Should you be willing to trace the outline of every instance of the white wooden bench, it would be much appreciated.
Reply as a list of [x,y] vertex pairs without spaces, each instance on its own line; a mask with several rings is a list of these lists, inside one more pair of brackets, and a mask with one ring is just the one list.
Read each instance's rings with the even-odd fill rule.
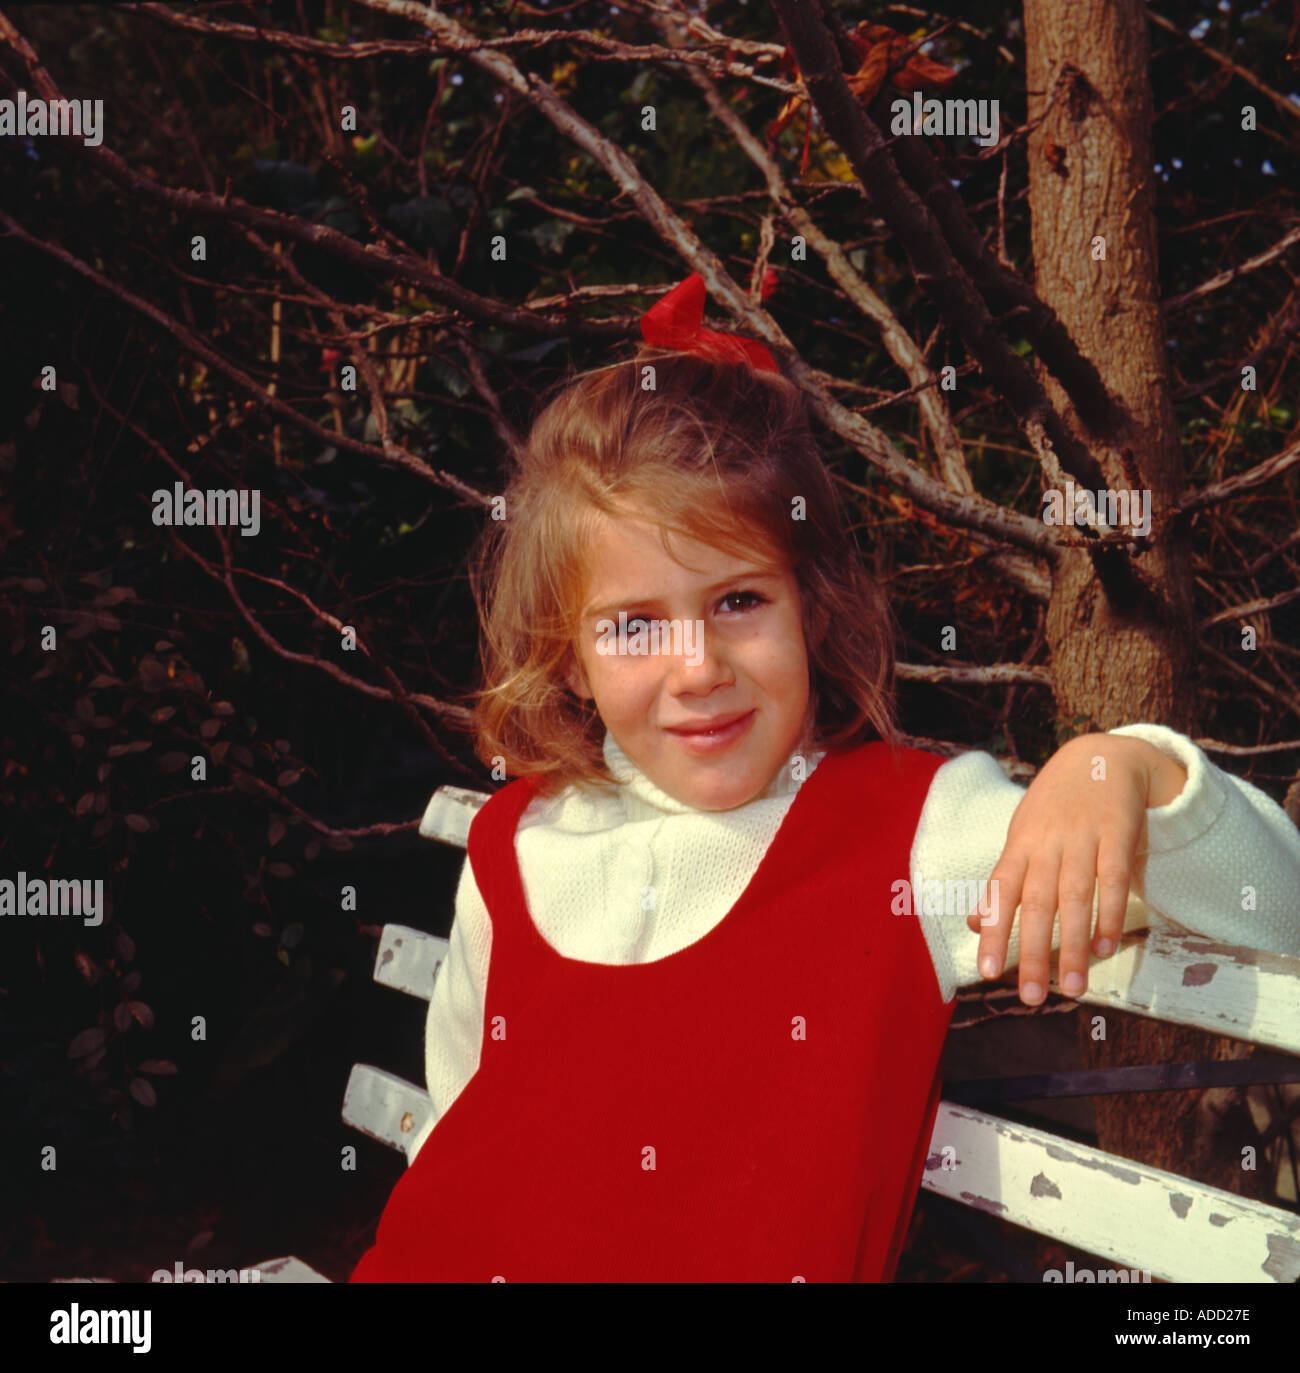
[[[1167,1282],[1294,1282],[1300,1279],[1300,1218],[1289,1211],[1245,1198],[944,1099],[936,1119],[922,1188],[1106,1259],[1121,1269],[1135,1269]],[[1125,938],[1115,956],[1092,964],[1083,1003],[1203,1029],[1295,1055],[1300,1053],[1300,959],[1229,947],[1189,934],[1151,911],[1149,930]],[[341,1118],[355,1129],[412,1157],[411,1147],[434,1112],[425,1090],[377,1067],[356,1063],[347,1083]],[[385,926],[374,969],[375,981],[428,1002],[449,941],[407,927]],[[471,820],[488,795],[445,786],[432,797],[418,830],[423,836],[465,848]],[[256,1264],[266,1282],[329,1281],[295,1258]]]

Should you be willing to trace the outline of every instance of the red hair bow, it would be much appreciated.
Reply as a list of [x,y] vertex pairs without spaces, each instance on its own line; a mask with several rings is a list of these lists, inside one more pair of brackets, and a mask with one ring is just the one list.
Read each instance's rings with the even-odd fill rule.
[[[648,344],[709,357],[731,360],[747,360],[758,369],[779,372],[778,366],[763,343],[703,328],[703,314],[706,297],[705,285],[699,273],[693,273],[642,315],[640,323],[643,337]],[[766,300],[777,288],[777,275],[774,269],[767,268],[761,288],[761,297]]]

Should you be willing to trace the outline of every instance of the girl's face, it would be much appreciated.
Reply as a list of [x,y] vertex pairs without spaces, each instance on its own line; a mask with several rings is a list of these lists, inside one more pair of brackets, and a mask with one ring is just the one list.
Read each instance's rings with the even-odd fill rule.
[[[810,692],[798,584],[789,568],[775,569],[676,534],[672,546],[687,568],[666,554],[656,524],[634,516],[602,517],[589,554],[587,583],[569,685],[581,698],[593,699],[600,718],[626,756],[660,789],[696,810],[725,811],[751,801],[768,786],[792,752],[811,741]],[[649,652],[629,653],[639,635]],[[626,630],[620,634],[620,610],[626,612]],[[712,738],[698,731],[714,725]]]

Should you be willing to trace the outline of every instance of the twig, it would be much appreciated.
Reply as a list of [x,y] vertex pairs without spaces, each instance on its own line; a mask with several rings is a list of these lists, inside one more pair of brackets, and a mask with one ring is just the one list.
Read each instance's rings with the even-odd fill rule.
[[1166,317],[1195,300],[1203,297],[1279,258],[1292,246],[1300,241],[1300,225],[1297,225],[1271,247],[1240,264],[1217,274],[1196,287],[1163,302],[1161,308]]
[[[772,0],[806,83],[830,136],[834,138],[911,262],[916,278],[1006,402],[1036,451],[1044,452],[1044,470],[1051,470],[1047,454],[1088,489],[1106,488],[1099,460],[1066,427],[1040,382],[997,329],[984,300],[931,212],[937,202],[923,201],[903,179],[878,129],[862,110],[846,81],[837,48],[815,5],[800,6],[795,0]],[[1136,576],[1128,554],[1116,547],[1103,549],[1085,534],[1094,567],[1113,607],[1127,610],[1144,600],[1144,588]],[[1090,424],[1100,414],[1116,427],[1126,417],[1089,363],[1099,388],[1086,418]],[[1021,281],[1007,307],[1045,308]],[[990,281],[997,283],[1005,272],[985,250],[979,258]],[[902,139],[900,145],[922,141]]]
[[1187,514],[1217,503],[1271,480],[1300,462],[1300,439],[1282,452],[1246,471],[1204,488],[1186,493],[1179,502],[1177,508],[1180,513]]
[[1046,668],[1009,664],[983,666],[965,665],[925,665],[900,662],[896,664],[897,675],[905,680],[944,681],[967,685],[977,685],[1015,683],[1031,683],[1051,688],[1053,684],[1052,674]]
[[[232,569],[228,545],[221,530],[214,527],[213,531],[222,547],[225,570],[224,577],[171,529],[170,534],[178,549],[193,560],[213,580],[224,582],[236,607],[259,640],[282,659],[321,670],[341,684],[369,696],[411,708],[418,707],[463,728],[471,723],[471,712],[462,707],[452,706],[426,695],[407,692],[386,665],[376,664],[394,686],[394,690],[387,691],[346,674],[333,665],[307,655],[298,654],[284,646],[257,621],[234,589],[232,576],[235,571],[272,584],[303,602],[319,620],[340,631],[343,623],[318,607],[304,594],[289,585],[246,569]],[[190,487],[194,484],[191,475],[153,436],[115,409],[91,384],[100,404],[129,428]],[[445,761],[467,776],[474,776],[448,753],[423,719],[417,717],[415,721],[422,736]],[[359,645],[366,656],[375,662],[367,646],[359,639]]]
[[[789,96],[799,89],[787,81],[760,73],[748,64],[720,58],[700,49],[681,55],[652,44],[628,44],[588,29],[524,29],[492,38],[473,37],[449,50],[463,53],[524,47],[531,51],[553,43],[568,43],[585,51],[588,61],[614,60],[637,63],[667,60],[697,64],[717,76],[745,78]],[[285,31],[207,19],[158,4],[146,3],[121,7],[141,11],[178,28],[255,45],[274,47],[311,56],[347,61],[389,56],[411,56],[426,59],[440,50],[437,44],[424,40],[374,40],[338,44]],[[727,41],[726,47],[735,51],[741,45]],[[770,45],[760,45],[766,55]]]
[[1192,741],[1203,750],[1239,756],[1245,756],[1296,751],[1300,751],[1300,740],[1295,740],[1250,746],[1234,745],[1206,738],[1197,738]]
[[[1279,556],[1289,548],[1300,543],[1300,528],[1273,547],[1268,549],[1244,569],[1232,571],[1215,571],[1215,575],[1218,580],[1246,580],[1255,578],[1272,559]],[[1252,536],[1257,537],[1256,532],[1252,530]]]
[[917,503],[967,528],[973,528],[1049,557],[1055,548],[1051,532],[1040,522],[977,497],[954,492],[914,467],[889,441],[828,396],[767,311],[754,304],[730,276],[721,262],[645,180],[627,153],[580,116],[539,76],[523,73],[501,52],[476,49],[467,33],[448,16],[412,0],[363,0],[367,7],[408,18],[429,28],[443,44],[458,51],[465,49],[475,65],[528,101],[573,143],[597,161],[624,194],[636,204],[647,224],[700,275],[711,297],[735,316],[748,330],[788,359],[791,378],[809,395],[811,406],[822,420],[897,481]]
[[1221,53],[1189,35],[1169,20],[1147,8],[1147,16],[1154,24],[1195,47],[1205,55],[1228,70],[1272,101],[1280,109],[1291,116],[1300,118],[1300,108],[1272,89],[1252,74]]
[[1234,606],[1217,613],[1200,622],[1199,629],[1203,630],[1225,621],[1244,618],[1251,615],[1262,613],[1300,598],[1300,586],[1268,599],[1259,599]]
[[190,352],[203,360],[255,397],[257,402],[291,421],[294,425],[328,444],[359,453],[383,464],[405,469],[427,482],[455,492],[473,504],[487,508],[492,499],[453,475],[437,469],[393,443],[377,447],[328,430],[274,396],[241,369],[211,348],[187,328],[148,302],[110,280],[57,245],[38,240],[27,234],[15,220],[0,210],[0,222],[12,236],[49,255],[92,282],[101,290],[129,306],[173,336]]
[[[951,758],[962,756],[971,751],[968,746],[954,743],[946,740],[937,740],[899,733],[898,740],[903,746],[927,751]],[[1032,778],[1038,769],[1020,759],[999,755],[992,755],[1010,781],[1018,781]]]
[[1206,643],[1201,643],[1200,648],[1201,652],[1214,659],[1247,682],[1253,689],[1266,695],[1290,713],[1300,718],[1300,706],[1295,697],[1289,697],[1272,685],[1236,662],[1230,657]]

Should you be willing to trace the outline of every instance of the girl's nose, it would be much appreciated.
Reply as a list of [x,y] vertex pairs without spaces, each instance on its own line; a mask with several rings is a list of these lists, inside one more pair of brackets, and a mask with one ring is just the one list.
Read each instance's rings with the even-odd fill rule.
[[734,679],[734,673],[724,653],[720,652],[716,639],[707,632],[702,622],[695,622],[689,633],[683,635],[682,643],[671,647],[681,650],[668,654],[668,672],[676,689],[694,692],[709,690],[714,686]]

